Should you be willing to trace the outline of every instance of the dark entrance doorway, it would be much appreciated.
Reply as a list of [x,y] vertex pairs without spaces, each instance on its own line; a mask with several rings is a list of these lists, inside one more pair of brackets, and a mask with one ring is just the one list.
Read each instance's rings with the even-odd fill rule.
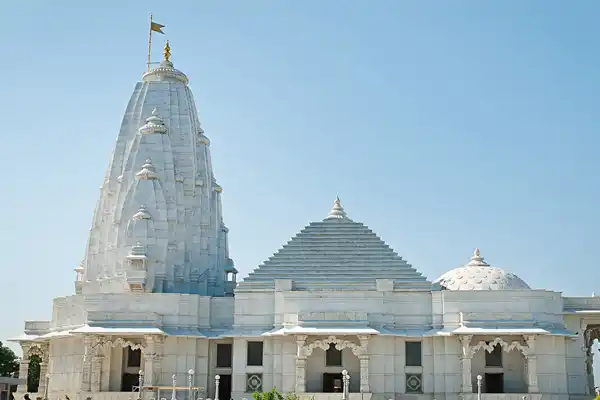
[[232,376],[230,375],[220,375],[219,386],[219,400],[231,400],[232,380]]
[[341,393],[343,389],[342,388],[342,373],[323,373],[323,393]]
[[504,383],[504,373],[485,373],[485,393],[504,393],[503,383]]

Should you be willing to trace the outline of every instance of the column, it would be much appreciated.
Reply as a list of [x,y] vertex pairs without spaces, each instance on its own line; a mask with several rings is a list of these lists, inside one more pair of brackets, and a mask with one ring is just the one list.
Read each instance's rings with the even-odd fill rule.
[[24,342],[20,343],[22,350],[23,356],[20,361],[19,368],[19,379],[25,379],[25,383],[23,385],[19,385],[16,392],[23,393],[27,393],[27,381],[29,366],[29,351],[30,347],[28,343]]
[[42,395],[46,393],[46,386],[48,382],[47,376],[48,372],[49,352],[49,344],[43,344],[40,348],[42,354],[40,356],[40,371],[39,380],[38,393],[42,394]]
[[306,335],[297,335],[296,338],[297,346],[296,369],[296,378],[295,393],[306,393],[306,354],[304,348],[307,337]]
[[471,360],[472,358],[471,348],[470,344],[472,339],[472,335],[460,335],[459,339],[461,343],[462,350],[461,359],[461,372],[462,376],[461,391],[463,393],[473,393],[472,384]]
[[538,393],[539,391],[538,385],[537,366],[537,359],[535,353],[535,335],[524,336],[528,346],[524,355],[525,355],[527,362],[527,373],[528,393]]
[[84,338],[84,352],[80,390],[84,392],[88,392],[91,391],[91,374],[92,358],[94,350],[93,345],[94,347],[95,341],[92,336],[86,335]]
[[160,385],[162,359],[164,352],[164,336],[156,335],[147,335],[145,338],[145,346],[142,350],[144,355],[144,386],[156,386]]
[[103,355],[99,352],[92,356],[91,369],[91,392],[101,392],[101,376],[103,359]]
[[370,359],[368,350],[369,336],[367,335],[357,335],[361,345],[361,353],[356,355],[359,357],[360,367],[360,391],[363,393],[370,393],[369,376],[369,363]]

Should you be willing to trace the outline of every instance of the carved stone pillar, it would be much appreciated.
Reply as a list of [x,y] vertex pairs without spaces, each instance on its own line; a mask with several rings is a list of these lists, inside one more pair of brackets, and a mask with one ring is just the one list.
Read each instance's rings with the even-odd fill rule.
[[25,342],[20,342],[21,345],[23,356],[20,361],[19,368],[19,379],[25,379],[25,383],[17,386],[17,392],[22,393],[27,393],[27,381],[29,366],[29,355],[30,345]]
[[470,344],[472,339],[472,335],[460,335],[459,339],[461,343],[462,350],[461,359],[461,373],[462,377],[461,384],[461,393],[473,393],[472,382],[471,361],[473,356]]
[[46,393],[46,386],[48,383],[47,375],[48,375],[49,351],[49,344],[45,344],[40,347],[40,371],[39,380],[38,393],[42,394],[42,395]]
[[102,371],[103,355],[99,352],[98,352],[92,356],[91,369],[91,392],[101,392],[101,375]]
[[360,391],[364,393],[370,393],[369,376],[369,366],[370,358],[368,349],[368,345],[370,336],[366,335],[358,335],[358,338],[361,344],[361,354],[359,355],[360,367]]
[[306,393],[306,358],[307,356],[304,348],[307,337],[306,335],[296,335],[297,348],[296,367],[296,372],[295,393]]
[[80,390],[84,392],[88,392],[91,391],[91,380],[92,358],[95,351],[94,345],[97,343],[94,337],[87,335],[84,338],[84,352],[81,381]]
[[147,335],[145,338],[145,346],[143,350],[144,354],[144,385],[149,386],[156,386],[160,385],[161,369],[161,364],[164,351],[164,336],[156,335]]
[[527,373],[528,393],[538,393],[539,391],[538,385],[537,366],[537,360],[535,352],[535,335],[530,335],[525,337],[528,347],[525,355],[527,362]]

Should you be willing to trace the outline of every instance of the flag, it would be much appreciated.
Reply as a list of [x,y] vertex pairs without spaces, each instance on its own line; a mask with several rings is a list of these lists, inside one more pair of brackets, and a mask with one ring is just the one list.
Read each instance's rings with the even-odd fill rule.
[[151,31],[157,32],[163,34],[165,33],[161,30],[166,26],[153,22],[151,22],[151,26],[150,27]]

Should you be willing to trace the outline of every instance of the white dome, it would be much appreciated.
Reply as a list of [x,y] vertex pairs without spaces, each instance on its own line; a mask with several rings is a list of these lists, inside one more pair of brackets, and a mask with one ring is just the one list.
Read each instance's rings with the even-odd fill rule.
[[500,268],[492,267],[481,257],[479,249],[475,249],[474,255],[469,263],[462,267],[456,268],[447,272],[437,279],[435,283],[448,290],[530,290],[531,288],[520,278],[514,274],[506,271]]

